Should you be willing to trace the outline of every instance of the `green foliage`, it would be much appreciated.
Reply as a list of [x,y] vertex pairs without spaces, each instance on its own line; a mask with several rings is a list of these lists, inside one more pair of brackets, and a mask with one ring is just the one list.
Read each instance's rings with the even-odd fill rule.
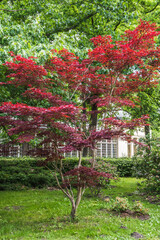
[[[47,163],[47,169],[46,167],[43,163],[44,159],[35,159],[31,157],[27,157],[17,158],[7,158],[1,157],[0,160],[0,190],[18,190],[26,188],[33,188],[54,187],[52,186],[57,187],[57,183],[55,178],[48,170],[48,168],[52,171],[54,172],[54,167],[51,161]],[[63,172],[66,172],[76,167],[78,163],[78,158],[72,159],[68,159],[70,158],[64,160],[64,167]],[[88,160],[84,164],[88,165]],[[59,177],[59,181],[61,182],[61,180]]]
[[[160,91],[160,85],[159,85],[155,88],[149,88],[147,89],[143,92],[138,92],[138,101],[140,101],[140,107],[135,105],[135,107],[131,109],[128,108],[128,110],[133,118],[138,118],[142,116],[142,115],[146,115],[149,114],[150,119],[149,117],[148,123],[151,124],[151,128],[154,130],[158,130],[160,121],[159,105]],[[137,103],[136,100],[135,103]]]
[[[62,1],[58,0],[54,1],[48,0],[45,1],[23,0],[21,2],[17,1],[19,0],[11,1],[10,0],[6,8],[6,0],[2,0],[0,5],[2,9],[4,9],[3,13],[10,16],[12,20],[19,23],[24,22],[31,16],[38,16],[42,27],[44,35],[46,35],[51,39],[53,39],[55,33],[64,32],[69,32],[74,29],[78,30],[79,32],[86,33],[90,36],[102,34],[107,31],[106,30],[114,32],[118,27],[131,24],[133,22],[139,18],[147,18],[147,20],[154,19],[158,21],[156,15],[159,10],[158,1],[151,1],[147,0],[141,1],[134,0],[130,1],[126,0],[119,0],[113,1],[109,0],[96,0],[90,1],[68,0]],[[35,36],[35,34],[30,31],[31,35]],[[37,28],[37,34],[39,31]],[[18,35],[18,30],[16,30],[16,31]],[[14,32],[12,30],[12,35]],[[8,11],[4,10],[8,9]],[[43,35],[39,35],[42,37]]]
[[[123,157],[125,158],[97,158],[96,161],[96,165],[95,167],[97,171],[107,172],[113,174],[113,176],[118,177],[116,176],[123,177],[130,177],[135,175],[136,171],[136,169],[133,161],[131,158],[127,158]],[[70,157],[72,158],[65,158],[64,164],[65,168],[69,169],[69,165],[70,163],[72,168],[77,165],[78,161],[78,158],[74,157]],[[87,156],[86,158],[83,158],[82,165],[86,166],[90,166],[90,161]],[[141,161],[140,159],[137,165],[138,168],[141,168]]]
[[[13,190],[13,189],[17,190],[25,188],[41,188],[51,186],[58,187],[55,179],[45,166],[41,162],[45,159],[37,159],[30,157],[25,156],[20,158],[10,158],[0,157],[0,190]],[[132,160],[126,159],[107,159],[97,159],[96,170],[98,171],[102,171],[113,174],[114,177],[123,176],[128,176],[126,177],[132,176],[134,172]],[[64,173],[73,169],[78,166],[78,158],[64,158],[63,163],[64,168],[63,171]],[[90,166],[90,162],[87,158],[83,158],[82,163],[83,166]],[[54,167],[52,163],[48,161],[47,166],[52,171],[54,171]],[[103,186],[107,189],[109,182],[103,182]],[[140,162],[139,165],[140,167]]]
[[0,173],[0,190],[18,190],[26,188],[40,188],[52,186],[58,186],[56,185],[56,181],[55,179],[45,167],[40,166],[37,164],[37,160],[27,160],[29,161],[21,160],[13,160],[15,159],[7,161],[8,160],[1,160],[0,163],[1,168]]
[[117,177],[118,177],[117,171],[117,167],[113,165],[107,161],[103,159],[98,159],[95,164],[95,169],[100,172],[106,172],[112,174],[112,176],[116,178]]
[[145,189],[147,192],[156,193],[160,193],[160,156],[159,139],[147,139],[146,142],[150,148],[151,149],[139,149],[136,156],[135,157],[135,168],[137,168],[138,163],[139,165],[139,158],[141,157],[142,159],[141,164],[141,168],[138,168],[140,170],[136,173],[138,177],[142,177],[146,179],[143,184],[142,186],[144,191]]
[[48,0],[44,1],[24,0],[19,1],[19,0],[12,1],[0,0],[0,58],[2,63],[6,60],[10,60],[8,52],[13,50],[16,54],[20,54],[24,57],[35,55],[40,63],[46,61],[50,54],[50,50],[54,48],[57,49],[66,48],[70,51],[76,53],[81,57],[82,57],[91,45],[89,41],[90,38],[98,35],[112,35],[116,38],[122,34],[127,28],[134,28],[137,23],[137,19],[149,20],[159,22],[159,18],[157,18],[160,8],[158,5],[158,0],[152,1],[145,0],[143,1],[134,0],[130,1],[126,0],[118,0],[114,1],[110,0],[98,0],[90,1],[68,0],[62,1],[58,0],[54,1]]
[[[96,170],[101,171],[107,172],[113,174],[116,178],[117,174],[119,177],[130,177],[135,175],[136,171],[134,163],[132,159],[130,158],[123,157],[121,158],[97,158],[96,161],[96,167],[95,165]],[[76,165],[78,158],[74,157],[70,158],[67,158],[65,159],[66,163],[65,162],[63,163],[67,165],[67,162],[69,162],[73,165]],[[83,158],[83,160],[82,164],[86,166],[90,164],[90,161],[87,156],[86,158]],[[139,159],[138,166],[136,167],[141,168],[141,162]],[[75,164],[74,162],[75,160]]]
[[[113,165],[107,161],[105,160],[107,159],[97,159],[96,164],[95,162],[95,167],[94,167],[96,171],[101,172],[105,172],[111,174],[114,179],[114,180],[118,180],[118,178],[117,167]],[[103,178],[101,178],[100,183],[99,185],[95,187],[91,187],[90,190],[92,196],[99,196],[100,192],[101,194],[102,188],[108,189],[106,188],[108,188],[110,184],[110,180],[108,181],[107,181]]]
[[[127,158],[108,158],[104,159],[105,161],[115,168],[116,168],[116,171],[119,177],[130,177],[134,175],[135,173],[134,164],[132,160],[133,159]],[[141,164],[139,161],[139,165]]]
[[[45,27],[42,23],[39,15],[35,16],[30,16],[25,20],[21,22],[15,20],[11,14],[5,14],[7,13],[1,15],[0,20],[0,65],[6,61],[11,61],[11,58],[9,52],[12,51],[16,54],[20,54],[24,57],[35,56],[37,63],[42,64],[47,61],[47,60],[51,55],[50,49],[55,49],[59,50],[65,48],[72,52],[77,53],[81,58],[88,50],[87,45],[92,46],[86,36],[76,32],[75,30],[67,34],[63,33],[55,33],[52,40],[48,37],[44,31]],[[84,43],[82,45],[79,41]]]

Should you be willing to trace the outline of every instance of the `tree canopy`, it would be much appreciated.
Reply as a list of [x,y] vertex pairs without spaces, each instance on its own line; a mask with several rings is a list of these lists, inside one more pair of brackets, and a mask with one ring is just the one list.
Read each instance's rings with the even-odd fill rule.
[[[128,28],[133,29],[136,27],[140,19],[159,23],[159,13],[160,11],[159,0],[118,0],[114,1],[102,0],[87,1],[71,0],[67,0],[63,1],[59,0],[54,1],[48,0],[42,0],[38,1],[30,0],[9,0],[11,1],[1,0],[0,3],[0,72],[0,79],[3,81],[8,73],[5,67],[1,65],[7,60],[11,61],[10,51],[12,51],[16,54],[20,54],[24,57],[32,56],[37,57],[36,62],[39,64],[44,64],[52,55],[50,49],[62,50],[64,48],[71,52],[76,54],[81,60],[87,56],[88,50],[93,48],[93,44],[89,39],[98,35],[112,35],[113,42],[119,39],[121,34]],[[1,98],[0,100],[15,100],[20,101],[18,90],[17,93],[11,85],[5,88],[1,86],[0,92]],[[157,37],[157,42],[159,45],[159,37]]]
[[118,0],[114,1],[102,0],[87,1],[71,0],[67,0],[63,1],[59,0],[54,1],[48,0],[42,0],[38,1],[30,0],[21,1],[17,0],[2,0],[0,3],[0,11],[1,15],[0,20],[0,43],[1,47],[0,52],[1,61],[4,62],[8,56],[9,58],[8,52],[13,51],[17,54],[21,54],[25,57],[33,55],[38,57],[42,61],[46,60],[52,48],[61,49],[62,47],[76,53],[80,56],[84,55],[91,46],[89,39],[98,35],[112,35],[116,39],[128,28],[133,28],[137,26],[137,21],[140,19],[159,23],[159,14],[160,8],[158,0],[151,1],[147,0],[140,1],[138,0]]

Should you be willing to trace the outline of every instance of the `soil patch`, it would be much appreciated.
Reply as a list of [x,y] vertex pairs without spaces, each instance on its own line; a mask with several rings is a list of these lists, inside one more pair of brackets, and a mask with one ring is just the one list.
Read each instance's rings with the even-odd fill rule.
[[100,209],[101,211],[105,211],[109,213],[113,213],[111,214],[122,217],[128,217],[137,218],[143,221],[143,220],[147,220],[151,217],[147,214],[144,214],[140,212],[136,212],[129,210],[127,210],[123,212],[118,212],[111,210],[104,209]]
[[[129,210],[124,211],[126,212],[121,212],[120,215],[122,217],[128,217],[137,218],[141,220],[147,220],[151,217],[147,214],[143,214],[140,212],[136,212]],[[115,213],[118,215],[119,215],[119,213]]]
[[131,237],[134,237],[136,239],[141,239],[145,237],[141,234],[137,232],[133,232],[131,235]]
[[123,229],[127,229],[127,227],[122,225],[120,228]]
[[154,196],[149,196],[145,199],[149,201],[149,203],[154,204],[160,205],[160,197]]
[[4,209],[8,211],[15,210],[19,210],[23,208],[23,206],[8,206],[4,208]]

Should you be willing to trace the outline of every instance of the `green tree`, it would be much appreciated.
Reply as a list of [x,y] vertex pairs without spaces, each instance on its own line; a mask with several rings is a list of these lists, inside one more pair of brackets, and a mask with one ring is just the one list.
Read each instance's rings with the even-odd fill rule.
[[37,1],[31,0],[9,0],[11,1],[1,0],[0,3],[0,58],[2,63],[9,57],[8,52],[13,51],[17,54],[21,54],[25,57],[33,55],[38,57],[40,64],[45,61],[48,57],[52,48],[60,49],[64,47],[70,51],[75,53],[82,57],[91,45],[89,39],[93,36],[110,34],[116,39],[128,28],[135,28],[139,19],[154,21],[159,22],[158,16],[160,9],[159,0],[150,1],[148,0],[118,0],[114,1],[110,0],[88,0],[84,1],[78,0],[67,0],[63,1],[59,0],[54,1],[50,0],[41,0]]
[[150,125],[151,126],[145,126],[145,136],[151,137],[150,136],[150,130],[152,129],[154,133],[154,131],[158,131],[160,126],[160,86],[156,87],[158,88],[149,88],[144,91],[138,93],[138,101],[140,104],[137,108],[135,104],[135,107],[131,109],[127,109],[133,118],[140,117],[143,115],[149,114],[150,119],[148,121]]

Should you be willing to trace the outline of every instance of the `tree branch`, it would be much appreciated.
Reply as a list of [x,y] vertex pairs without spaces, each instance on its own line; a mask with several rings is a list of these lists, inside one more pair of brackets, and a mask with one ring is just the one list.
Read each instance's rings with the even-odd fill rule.
[[115,26],[114,31],[116,31],[117,27],[120,25],[121,21],[120,19]]
[[97,10],[96,12],[94,12],[84,17],[83,19],[79,20],[79,22],[71,26],[64,29],[62,30],[64,31],[68,31],[74,29],[80,25],[80,23],[81,23],[92,17],[97,14]]
[[[82,19],[81,19],[76,23],[68,27],[64,28],[60,28],[52,32],[52,34],[55,33],[64,31],[62,32],[64,32],[77,28],[81,23],[92,17],[97,14],[97,10],[96,12],[93,12],[86,16]],[[50,33],[46,33],[46,36],[50,36]]]
[[[157,4],[151,9],[147,11],[144,11],[145,14],[147,14],[154,11],[159,5],[159,2],[157,2]],[[141,6],[145,9],[146,9],[142,4]]]
[[4,11],[13,12],[22,11],[26,11],[28,9],[20,9],[14,10],[4,9],[0,9],[0,11]]

